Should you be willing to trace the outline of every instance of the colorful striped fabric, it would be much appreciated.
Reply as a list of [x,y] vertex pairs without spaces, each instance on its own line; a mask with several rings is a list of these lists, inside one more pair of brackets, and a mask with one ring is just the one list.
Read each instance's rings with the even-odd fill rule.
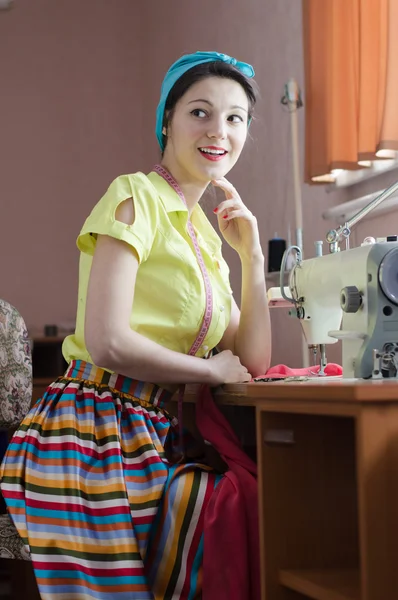
[[174,464],[168,449],[176,445],[168,443],[179,434],[176,423],[162,408],[171,394],[157,386],[108,373],[82,361],[73,361],[65,375],[53,384],[31,410],[10,443],[1,470],[1,489],[14,522],[30,552],[42,600],[191,600],[201,597],[204,511],[210,497],[221,477],[206,466],[196,463]]

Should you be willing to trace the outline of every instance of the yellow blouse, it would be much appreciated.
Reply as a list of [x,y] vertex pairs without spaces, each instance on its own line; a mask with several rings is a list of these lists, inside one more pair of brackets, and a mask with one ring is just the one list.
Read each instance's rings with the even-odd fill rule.
[[[77,245],[80,251],[79,282],[77,317],[75,333],[64,340],[63,353],[66,361],[77,359],[92,362],[84,341],[84,325],[87,289],[92,259],[98,234],[107,235],[126,242],[134,248],[139,258],[139,264],[130,321],[131,328],[144,336],[165,347],[181,353],[188,353],[200,330],[206,305],[204,282],[191,239],[187,231],[188,209],[174,190],[158,173],[152,172],[148,175],[140,173],[118,177],[95,207],[85,222],[77,240]],[[192,212],[191,219],[213,289],[213,315],[208,333],[196,355],[202,357],[219,343],[229,323],[231,312],[231,289],[229,281],[229,269],[222,256],[220,239],[199,205]],[[135,210],[135,221],[131,226],[114,219],[119,204],[129,198],[133,198]]]

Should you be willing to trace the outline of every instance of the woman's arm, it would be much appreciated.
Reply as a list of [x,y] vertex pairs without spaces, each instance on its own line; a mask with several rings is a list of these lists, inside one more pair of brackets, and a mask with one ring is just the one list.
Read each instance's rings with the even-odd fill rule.
[[241,361],[249,370],[254,377],[264,374],[269,369],[271,358],[271,330],[269,310],[267,301],[263,255],[259,254],[245,260],[241,258],[242,274],[241,311],[239,325],[235,339],[235,350]]
[[235,188],[223,177],[222,179],[212,182],[224,191],[226,198],[215,210],[222,235],[229,245],[237,251],[241,259],[242,276],[241,313],[233,300],[233,307],[230,323],[220,345],[222,349],[229,348],[238,356],[254,377],[264,374],[270,366],[271,354],[271,331],[269,311],[266,293],[264,258],[260,242],[257,220],[244,204]]
[[[179,383],[207,383],[211,385],[219,385],[226,382],[246,381],[250,379],[246,369],[240,363],[238,358],[229,353],[206,360],[176,352],[165,348],[132,330],[130,326],[131,309],[133,304],[136,277],[139,266],[138,258],[133,249],[126,243],[107,236],[98,236],[90,274],[86,306],[85,329],[85,340],[87,349],[95,364],[130,377],[150,382]],[[134,208],[131,200],[125,202],[118,208],[117,219],[130,224],[134,221]]]
[[271,330],[269,310],[267,300],[264,267],[264,258],[262,254],[250,258],[241,260],[242,270],[241,311],[232,298],[231,321],[219,345],[222,350],[229,349],[237,355],[252,375],[254,377],[264,374],[269,369],[271,358]]

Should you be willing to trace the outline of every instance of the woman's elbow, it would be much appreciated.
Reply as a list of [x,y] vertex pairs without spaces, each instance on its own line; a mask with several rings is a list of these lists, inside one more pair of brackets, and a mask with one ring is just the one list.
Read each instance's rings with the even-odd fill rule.
[[85,340],[87,351],[93,362],[96,366],[107,369],[114,370],[114,365],[117,360],[117,348],[120,347],[120,340],[119,342],[115,339],[115,335],[98,329],[94,332],[90,331],[90,329],[86,327],[85,334]]
[[256,356],[256,359],[247,362],[251,364],[245,365],[248,369],[253,378],[259,377],[265,374],[269,370],[271,362],[271,358],[272,357],[268,356],[259,360]]
[[261,368],[257,366],[253,366],[250,370],[250,367],[248,370],[250,374],[253,379],[259,377],[264,376],[268,370],[269,366],[265,365]]

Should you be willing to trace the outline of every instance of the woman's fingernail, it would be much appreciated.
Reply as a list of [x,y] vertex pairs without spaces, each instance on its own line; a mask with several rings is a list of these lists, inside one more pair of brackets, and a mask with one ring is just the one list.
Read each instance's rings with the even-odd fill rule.
[[228,217],[228,215],[224,215],[223,218],[223,219],[227,219]]
[[219,212],[218,211],[218,208],[216,208],[212,211],[215,213]]

